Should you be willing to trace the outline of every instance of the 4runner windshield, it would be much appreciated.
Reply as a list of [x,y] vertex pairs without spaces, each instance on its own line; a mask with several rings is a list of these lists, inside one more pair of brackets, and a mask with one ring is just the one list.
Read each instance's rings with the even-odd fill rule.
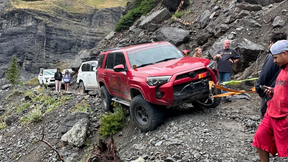
[[127,52],[128,54],[129,61],[131,66],[136,65],[136,67],[141,67],[157,63],[179,58],[183,57],[183,54],[177,48],[170,44],[166,43],[164,44],[158,44],[147,47],[142,48],[134,50],[129,51]]

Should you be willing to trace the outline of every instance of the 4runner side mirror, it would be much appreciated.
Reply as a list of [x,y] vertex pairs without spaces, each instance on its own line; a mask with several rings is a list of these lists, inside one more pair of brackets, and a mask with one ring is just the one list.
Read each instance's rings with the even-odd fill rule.
[[117,65],[112,69],[116,72],[126,71],[124,65],[122,64],[118,64],[120,65]]
[[182,53],[186,56],[188,56],[188,53],[191,51],[187,50],[183,50]]

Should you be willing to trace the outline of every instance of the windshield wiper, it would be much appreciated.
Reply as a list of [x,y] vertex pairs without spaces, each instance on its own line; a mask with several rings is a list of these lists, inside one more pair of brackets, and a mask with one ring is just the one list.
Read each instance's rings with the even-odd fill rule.
[[174,58],[166,58],[166,59],[155,62],[156,63],[162,62],[174,59],[176,59],[176,57],[172,57]]
[[137,68],[146,66],[154,64],[155,63],[145,63],[147,64],[143,64],[139,66],[137,66]]

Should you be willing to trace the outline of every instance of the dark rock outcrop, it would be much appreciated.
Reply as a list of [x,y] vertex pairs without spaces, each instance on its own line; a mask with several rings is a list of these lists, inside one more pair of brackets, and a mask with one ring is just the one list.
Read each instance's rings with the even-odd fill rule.
[[1,13],[0,18],[0,50],[0,79],[4,77],[4,74],[7,68],[12,55],[16,55],[20,66],[23,80],[28,80],[38,75],[40,67],[45,68],[55,68],[55,64],[66,64],[67,69],[70,65],[70,62],[75,59],[75,55],[80,51],[84,49],[91,49],[96,46],[101,39],[108,33],[113,30],[116,23],[120,18],[122,8],[120,7],[107,9],[97,10],[89,14],[75,14],[65,13],[63,17],[51,15],[38,11],[23,9],[8,10]]

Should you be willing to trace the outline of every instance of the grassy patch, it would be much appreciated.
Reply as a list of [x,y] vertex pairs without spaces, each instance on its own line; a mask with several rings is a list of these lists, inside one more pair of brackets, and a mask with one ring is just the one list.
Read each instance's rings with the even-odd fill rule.
[[114,7],[120,6],[124,7],[128,1],[128,0],[77,0],[68,0],[70,1],[64,0],[42,0],[38,1],[34,0],[12,0],[12,3],[15,8],[27,9],[31,9],[49,12],[58,11],[60,10],[68,12],[77,13],[88,13],[93,9],[109,8]]
[[19,112],[28,108],[31,106],[31,103],[29,102],[21,104],[18,106],[17,105],[16,112]]
[[80,103],[76,104],[74,109],[70,110],[73,112],[78,111],[85,112],[89,113],[90,116],[92,110],[91,109],[89,104],[85,103],[85,100],[82,100]]
[[7,101],[10,97],[17,95],[15,96],[25,93],[23,91],[14,89],[13,90],[6,98]]
[[155,5],[156,0],[135,0],[134,3],[135,8],[131,10],[125,15],[122,17],[121,18],[117,23],[115,27],[115,31],[118,32],[128,29],[134,22],[136,20],[142,16],[142,15],[146,15],[149,12],[154,8],[156,4]]
[[38,85],[38,77],[36,77],[26,82],[25,83],[25,84],[32,85]]
[[1,122],[0,125],[0,130],[1,130],[7,127],[6,123],[5,122]]

